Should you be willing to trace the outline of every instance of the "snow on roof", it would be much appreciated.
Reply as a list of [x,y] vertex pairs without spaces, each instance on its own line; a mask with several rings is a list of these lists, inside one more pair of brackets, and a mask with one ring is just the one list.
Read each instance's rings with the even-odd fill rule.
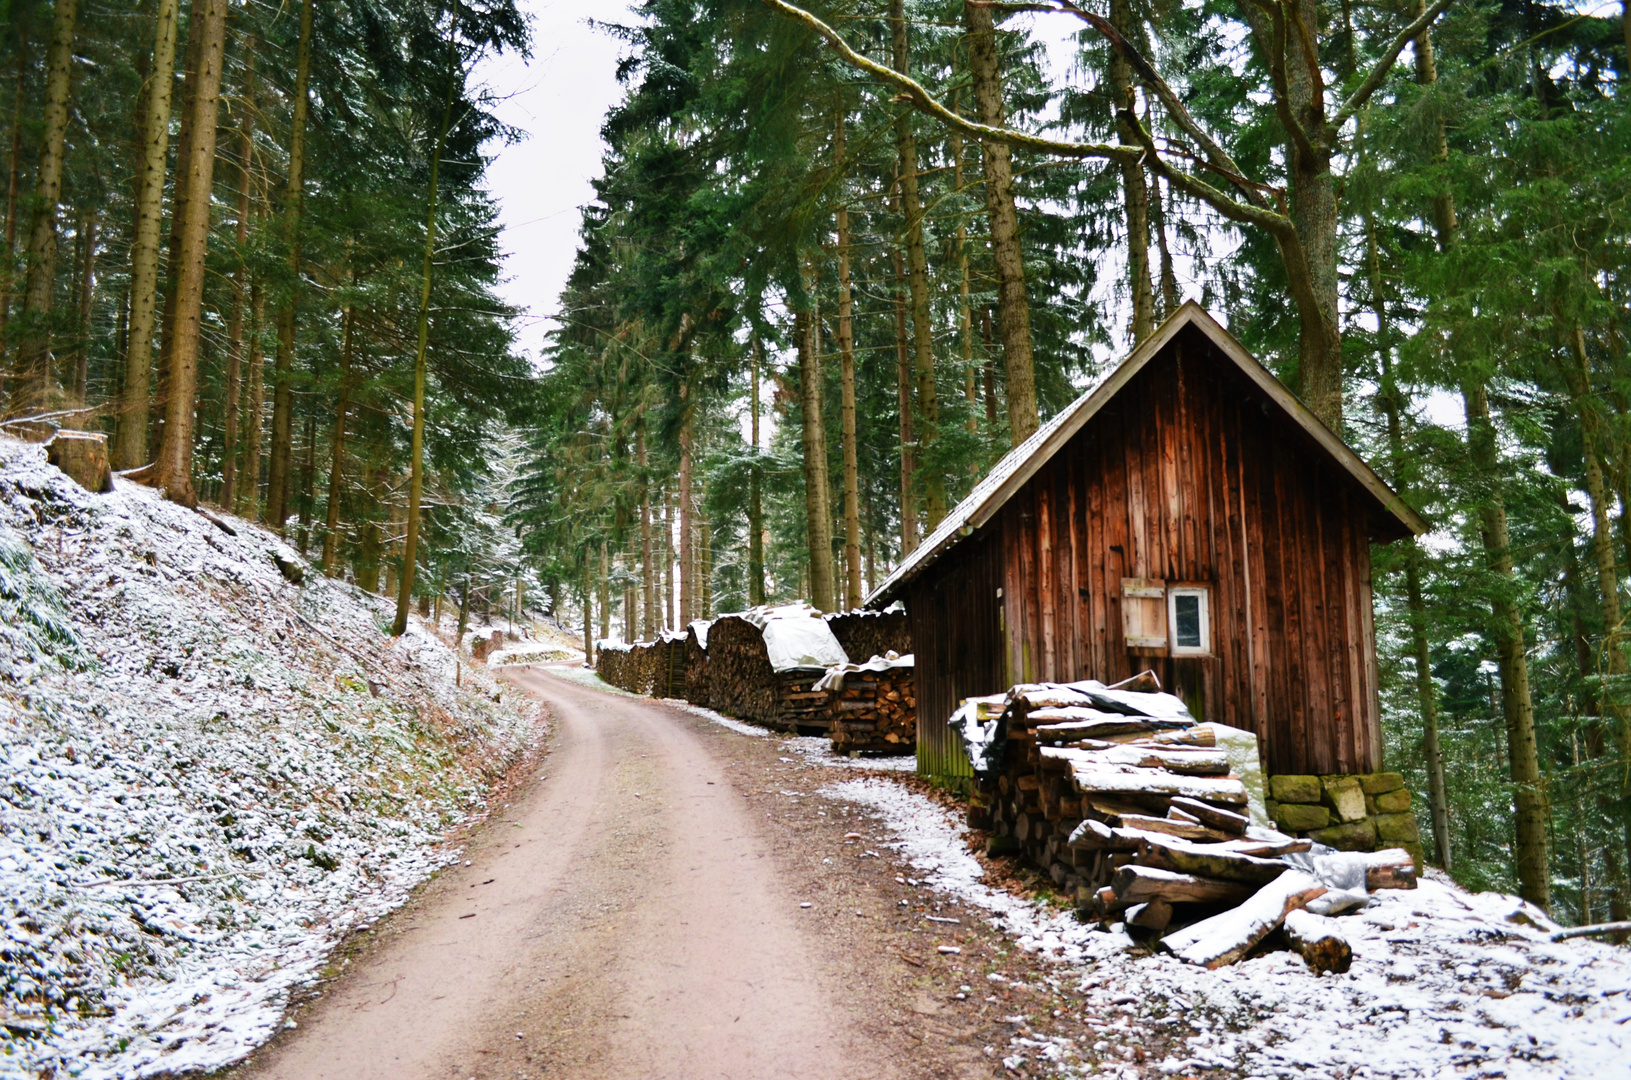
[[695,620],[688,624],[688,635],[694,632],[700,647],[706,650],[707,646],[709,629],[712,624],[713,620]]
[[865,606],[873,609],[895,597],[897,591],[959,541],[990,520],[1018,490],[1185,327],[1192,326],[1201,331],[1330,456],[1411,533],[1426,532],[1427,524],[1397,496],[1363,460],[1317,418],[1198,304],[1186,302],[1100,382],[1080,396],[999,461],[971,492],[866,600]]

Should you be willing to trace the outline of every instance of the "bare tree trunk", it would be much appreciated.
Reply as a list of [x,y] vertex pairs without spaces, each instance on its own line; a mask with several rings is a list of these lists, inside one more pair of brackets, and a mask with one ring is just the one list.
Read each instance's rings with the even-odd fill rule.
[[448,30],[448,79],[444,102],[444,109],[431,160],[418,318],[410,463],[411,471],[401,586],[392,634],[398,636],[406,631],[416,569],[424,477],[423,452],[425,421],[425,398],[430,311],[437,226],[439,168],[451,122],[457,75],[454,28],[451,24]]
[[611,626],[610,599],[610,565],[607,539],[603,536],[600,543],[600,560],[601,570],[599,582],[599,605],[600,609],[599,640],[609,639]]
[[[1128,277],[1133,309],[1132,331],[1135,344],[1149,337],[1155,329],[1155,305],[1149,259],[1149,199],[1144,164],[1141,159],[1121,163],[1127,237]],[[1123,145],[1136,146],[1136,101],[1130,64],[1120,50],[1111,49],[1108,76],[1118,141]],[[1110,22],[1126,36],[1133,21],[1128,0],[1110,0]]]
[[1509,764],[1515,799],[1515,853],[1521,895],[1541,908],[1550,909],[1548,838],[1549,809],[1539,765],[1521,610],[1508,587],[1515,577],[1502,489],[1499,479],[1495,429],[1490,417],[1486,388],[1481,380],[1470,380],[1463,388],[1471,462],[1484,489],[1479,508],[1486,562],[1499,583],[1489,598],[1502,692],[1501,701],[1507,729]]
[[1150,201],[1151,224],[1157,240],[1160,260],[1160,278],[1162,305],[1162,317],[1172,314],[1180,305],[1180,292],[1176,281],[1174,261],[1171,253],[1167,231],[1163,189],[1159,176],[1152,173],[1150,177],[1150,189],[1152,197]]
[[680,450],[678,503],[679,555],[679,623],[687,627],[696,617],[696,587],[693,551],[692,510],[692,410],[690,398],[690,385],[688,379],[679,386],[681,417],[679,437]]
[[645,638],[655,640],[659,636],[657,623],[658,615],[656,607],[657,568],[654,562],[653,533],[647,451],[643,421],[637,429],[637,457],[641,478],[640,525],[643,614],[642,626]]
[[587,546],[584,552],[582,594],[582,629],[586,665],[593,666],[595,660],[592,628],[593,618],[593,606],[592,557]]
[[[836,214],[838,270],[838,318],[837,333],[841,364],[841,417],[844,463],[843,483],[846,587],[843,608],[857,609],[862,601],[861,582],[860,532],[855,366],[852,317],[849,218],[848,206],[841,197]],[[834,155],[840,184],[844,183],[845,157],[845,121],[843,107],[840,103],[835,124]]]
[[[25,90],[25,74],[28,69],[27,37],[20,34],[17,49],[13,112],[11,119],[11,131],[5,216],[3,262],[0,266],[0,358],[4,357],[7,347],[6,331],[11,311],[18,210],[21,175],[22,141],[21,116]],[[8,373],[5,363],[0,363],[0,397],[4,396],[7,385],[6,377]]]
[[905,303],[902,291],[905,276],[904,261],[898,246],[892,245],[891,250],[895,280],[893,301],[896,329],[897,379],[901,494],[900,499],[901,540],[903,556],[915,549],[919,542],[915,490],[915,442],[913,422],[911,366],[909,357]]
[[77,242],[79,258],[78,313],[78,339],[75,351],[75,365],[73,381],[73,402],[76,407],[84,407],[86,403],[89,353],[92,334],[92,320],[95,286],[95,268],[98,244],[98,214],[94,212],[82,219],[78,232]]
[[[183,181],[181,174],[186,162],[191,160],[192,130],[195,115],[194,100],[198,83],[194,74],[198,69],[202,40],[190,32],[182,71],[184,78],[175,153],[177,176],[173,186],[170,227],[166,245],[165,270],[163,282],[164,304],[158,329],[159,341],[155,389],[148,419],[148,441],[145,460],[156,461],[162,439],[165,406],[168,396],[174,352],[174,337],[178,276],[181,263],[182,227],[187,218],[188,184]],[[191,0],[188,17],[190,27],[202,18],[204,0]]]
[[288,169],[284,199],[282,228],[289,269],[288,291],[278,308],[278,338],[274,364],[272,429],[265,520],[281,532],[288,515],[288,488],[292,454],[293,418],[292,383],[300,278],[306,132],[309,107],[308,90],[312,44],[313,0],[302,0],[291,123]]
[[246,377],[247,389],[243,425],[242,454],[242,477],[238,485],[236,508],[241,517],[254,517],[260,504],[261,467],[265,400],[264,387],[265,362],[261,334],[265,316],[265,296],[259,279],[250,280],[250,315],[248,361]]
[[662,543],[663,563],[662,572],[663,594],[663,616],[666,629],[681,630],[675,619],[674,573],[675,551],[673,533],[674,520],[673,505],[673,492],[664,485],[659,491],[663,509],[663,536]]
[[58,220],[71,83],[73,45],[75,41],[78,0],[56,0],[51,40],[47,51],[41,145],[36,170],[35,200],[28,247],[22,336],[17,364],[18,378],[11,411],[17,414],[48,406],[53,395],[51,321],[58,248]]
[[[244,310],[248,288],[248,266],[246,254],[251,199],[250,195],[255,104],[254,38],[245,36],[243,61],[245,76],[238,159],[239,189],[237,193],[235,247],[238,263],[234,273],[228,331],[226,429],[224,441],[221,504],[230,509],[236,502],[238,434],[242,376]],[[332,566],[325,562],[325,571],[332,576]]]
[[756,333],[751,343],[750,373],[750,399],[751,437],[753,448],[753,465],[750,480],[748,515],[749,541],[749,558],[748,597],[750,606],[760,606],[766,603],[764,572],[762,490],[760,454],[760,428],[759,373],[762,345]]
[[697,516],[699,535],[699,556],[698,579],[700,591],[700,614],[702,618],[712,618],[713,610],[712,576],[713,569],[711,525],[707,514],[705,493],[699,492],[698,499]]
[[159,244],[162,228],[164,183],[167,160],[178,21],[178,0],[158,0],[151,70],[142,114],[141,157],[134,204],[135,219],[130,251],[130,325],[121,405],[113,456],[120,469],[136,468],[147,460],[155,319],[157,301]]
[[[935,464],[934,450],[938,439],[938,401],[935,379],[927,261],[923,230],[923,208],[919,191],[917,153],[913,125],[916,113],[903,105],[896,120],[901,199],[904,216],[904,234],[911,302],[912,330],[917,400],[917,444],[927,459],[922,479],[926,525],[931,531],[946,514],[944,478]],[[909,73],[908,35],[903,0],[891,0],[893,68],[904,74]]]
[[298,549],[303,556],[307,553],[309,543],[314,531],[316,449],[317,431],[317,415],[315,406],[307,416],[306,447],[302,469]]
[[831,518],[827,497],[828,482],[826,436],[822,410],[820,361],[815,342],[814,317],[810,311],[798,311],[794,318],[794,332],[799,354],[803,458],[810,581],[810,603],[824,611],[831,611],[834,596],[832,567]]
[[[974,357],[974,337],[971,301],[971,272],[968,245],[966,220],[959,214],[955,235],[955,247],[959,277],[958,323],[963,373],[965,401],[969,411],[966,426],[969,433],[978,433],[978,377]],[[961,132],[954,129],[948,136],[953,166],[953,189],[960,197],[964,190],[964,140]],[[977,460],[969,463],[971,474],[978,475],[979,467]]]
[[[1003,344],[1010,434],[1013,445],[1019,445],[1039,427],[1028,305],[1013,191],[1011,149],[1005,142],[982,141],[986,199],[993,257],[998,283],[999,320]],[[1003,126],[1005,122],[1000,61],[992,15],[989,8],[965,1],[965,21],[969,34],[969,66],[979,122],[988,126]]]
[[338,400],[336,406],[331,453],[331,467],[328,489],[322,563],[324,574],[332,578],[337,570],[338,538],[344,471],[346,426],[350,395],[355,329],[355,314],[353,306],[347,305],[344,312],[344,325]]
[[193,101],[192,132],[185,174],[178,161],[178,182],[186,183],[187,201],[180,233],[180,265],[177,273],[173,359],[165,409],[165,420],[156,479],[170,500],[190,506],[198,501],[191,478],[204,284],[211,208],[218,111],[227,15],[227,0],[203,0],[188,33],[199,40],[198,68],[188,72],[189,83],[196,77],[196,92],[190,88],[187,96]]

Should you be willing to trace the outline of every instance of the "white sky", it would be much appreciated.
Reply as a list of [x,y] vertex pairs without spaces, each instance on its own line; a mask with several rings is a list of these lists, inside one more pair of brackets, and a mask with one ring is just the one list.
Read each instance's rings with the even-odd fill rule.
[[533,55],[530,60],[508,55],[486,61],[478,70],[483,84],[506,100],[495,110],[502,121],[527,133],[524,141],[502,148],[488,171],[488,187],[500,200],[507,281],[500,291],[504,299],[528,313],[517,325],[523,352],[537,359],[578,247],[579,209],[594,197],[591,181],[600,175],[603,146],[599,132],[604,115],[623,95],[614,73],[621,49],[617,40],[587,24],[589,19],[624,21],[628,8],[615,0],[522,0],[521,6],[533,22]]

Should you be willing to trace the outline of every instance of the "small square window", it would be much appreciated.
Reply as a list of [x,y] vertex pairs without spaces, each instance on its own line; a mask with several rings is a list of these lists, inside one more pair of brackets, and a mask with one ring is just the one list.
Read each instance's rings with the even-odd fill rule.
[[1168,625],[1170,632],[1170,650],[1172,655],[1205,655],[1210,654],[1209,590],[1205,588],[1175,586],[1168,589]]

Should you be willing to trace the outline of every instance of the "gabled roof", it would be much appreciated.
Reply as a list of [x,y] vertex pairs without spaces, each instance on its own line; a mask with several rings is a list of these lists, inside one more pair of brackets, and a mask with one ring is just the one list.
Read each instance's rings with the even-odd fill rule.
[[898,591],[962,539],[992,519],[1002,506],[1186,327],[1193,327],[1208,337],[1210,341],[1338,466],[1352,477],[1386,515],[1398,521],[1405,533],[1419,535],[1427,530],[1427,525],[1371,468],[1198,304],[1190,300],[1168,317],[1152,335],[1136,347],[1118,367],[999,461],[971,492],[866,600],[866,607],[875,607],[896,597]]

